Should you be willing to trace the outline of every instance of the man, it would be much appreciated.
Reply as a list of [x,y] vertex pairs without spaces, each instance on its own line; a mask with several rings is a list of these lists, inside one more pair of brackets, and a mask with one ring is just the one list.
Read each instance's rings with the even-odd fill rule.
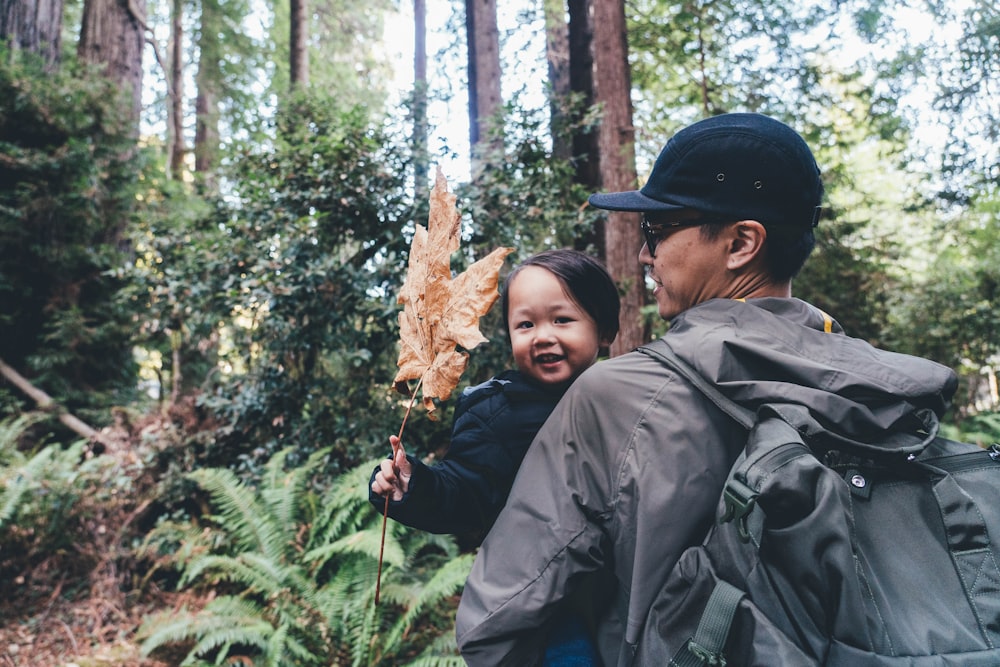
[[[703,120],[679,132],[664,146],[644,187],[638,191],[592,195],[590,203],[603,209],[641,211],[645,241],[638,258],[647,268],[660,315],[671,323],[665,339],[672,349],[729,397],[751,408],[770,402],[806,404],[819,420],[858,440],[884,430],[922,407],[941,413],[956,386],[952,371],[931,362],[882,351],[849,336],[827,314],[791,296],[791,282],[812,250],[823,189],[816,162],[802,138],[785,124],[759,114],[727,114]],[[575,382],[538,434],[523,463],[506,506],[478,554],[458,609],[457,640],[465,660],[472,666],[537,665],[547,620],[586,582],[610,583],[608,594],[596,608],[596,637],[604,666],[630,665],[652,602],[684,548],[700,543],[713,522],[717,501],[731,465],[746,440],[746,432],[683,379],[651,356],[635,352],[596,364]]]

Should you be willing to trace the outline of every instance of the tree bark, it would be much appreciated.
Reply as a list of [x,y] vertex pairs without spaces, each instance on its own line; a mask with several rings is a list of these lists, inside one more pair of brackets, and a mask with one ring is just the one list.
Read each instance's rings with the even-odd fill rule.
[[132,121],[137,135],[141,108],[142,78],[143,73],[142,62],[144,40],[146,0],[85,0],[78,51],[78,56],[83,62],[105,66],[105,74],[129,96],[130,102],[129,117]]
[[470,139],[473,157],[473,176],[478,173],[480,161],[476,156],[492,150],[501,151],[503,146],[502,136],[491,125],[501,106],[501,71],[499,55],[499,34],[497,22],[496,0],[466,0],[466,13],[468,50],[469,104]]
[[59,421],[75,433],[89,440],[108,444],[100,433],[78,418],[62,409],[48,394],[33,385],[10,366],[0,359],[0,375],[10,382],[35,402],[40,410],[55,413]]
[[186,151],[183,128],[183,5],[183,0],[173,0],[171,12],[171,49],[169,77],[170,81],[169,89],[170,93],[168,112],[169,125],[171,129],[169,137],[168,172],[173,179],[178,180],[182,177],[184,166],[184,157]]
[[426,0],[414,0],[414,52],[413,137],[415,193],[415,200],[422,201],[427,197],[429,186],[428,180],[429,168],[428,141],[427,94],[426,11]]
[[202,188],[209,193],[215,190],[214,171],[218,157],[219,139],[219,125],[218,91],[221,74],[221,48],[219,35],[222,19],[222,11],[216,0],[203,0],[201,22],[197,43],[199,55],[198,67],[195,78],[197,92],[195,102],[195,172],[199,175]]
[[6,41],[12,48],[39,55],[48,68],[53,68],[58,64],[60,57],[63,0],[0,0],[0,41]]
[[566,4],[565,0],[544,0],[544,7],[546,38],[546,54],[551,97],[550,108],[550,124],[552,129],[553,157],[566,161],[572,157],[572,140],[565,131],[566,118],[564,114],[565,104],[571,91],[569,66],[570,60],[569,33]]
[[[590,0],[568,0],[569,14],[568,36],[569,58],[569,83],[571,91],[580,95],[586,108],[590,107],[595,103],[593,79],[594,75],[592,50],[593,36],[592,18],[590,12]],[[596,189],[601,185],[598,169],[598,155],[597,134],[593,132],[575,132],[572,139],[572,149],[576,167],[575,178],[576,182],[591,189]]]
[[290,78],[291,88],[302,90],[309,84],[308,33],[308,13],[306,0],[290,0]]
[[[602,191],[618,191],[637,188],[637,178],[635,165],[634,128],[632,122],[631,86],[627,52],[624,0],[596,0],[592,3],[593,21],[593,75],[595,100],[602,107],[603,115],[598,131],[599,171]],[[606,265],[622,292],[621,330],[610,351],[612,356],[627,352],[644,343],[648,334],[642,324],[641,311],[646,295],[643,269],[636,259],[642,243],[637,212],[609,212],[603,231]]]

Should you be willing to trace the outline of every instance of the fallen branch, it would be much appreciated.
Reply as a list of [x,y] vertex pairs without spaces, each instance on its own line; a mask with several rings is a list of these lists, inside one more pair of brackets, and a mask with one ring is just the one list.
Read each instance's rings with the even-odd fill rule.
[[57,419],[74,432],[90,441],[95,441],[107,445],[109,444],[99,432],[61,407],[47,394],[33,385],[4,361],[0,358],[0,374],[19,389],[26,395],[35,401],[39,409],[56,415]]

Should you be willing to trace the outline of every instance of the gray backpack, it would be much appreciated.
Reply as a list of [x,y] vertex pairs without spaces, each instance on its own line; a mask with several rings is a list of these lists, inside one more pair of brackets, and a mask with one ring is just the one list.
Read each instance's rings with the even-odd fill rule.
[[937,437],[938,417],[929,410],[917,413],[920,423],[909,433],[892,434],[872,444],[848,440],[821,426],[802,405],[762,405],[754,413],[728,399],[661,341],[639,349],[679,373],[749,431],[746,447],[734,465],[719,505],[719,519],[702,544],[684,551],[650,611],[633,663],[642,666],[794,666],[830,665],[886,667],[998,667],[1000,659],[1000,445],[986,449]]

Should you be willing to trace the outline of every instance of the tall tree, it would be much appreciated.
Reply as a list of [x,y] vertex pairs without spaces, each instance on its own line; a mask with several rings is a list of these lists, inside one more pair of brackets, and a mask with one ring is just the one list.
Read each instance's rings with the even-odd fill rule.
[[[624,0],[592,2],[593,22],[593,76],[595,100],[601,107],[603,115],[598,132],[598,155],[601,190],[610,191],[634,189],[637,185],[635,162],[635,136],[632,119],[631,86],[627,49]],[[635,258],[642,243],[638,215],[630,212],[609,212],[603,231],[605,259],[608,270],[619,285],[622,295],[621,330],[611,349],[612,355],[628,352],[646,341],[647,333],[644,328],[641,313],[646,293],[643,270]]]
[[501,70],[499,52],[499,32],[497,23],[496,0],[466,0],[466,21],[468,53],[469,112],[470,142],[474,156],[488,149],[502,149],[502,139],[497,128],[491,126],[491,120],[497,116],[502,103],[501,88]]
[[172,178],[179,180],[183,171],[186,149],[183,129],[184,125],[183,40],[184,42],[183,14],[184,0],[171,0],[170,60],[168,78],[168,172]]
[[309,26],[307,0],[290,0],[290,73],[291,87],[301,89],[307,86],[309,82]]
[[131,104],[129,117],[133,120],[137,134],[141,108],[142,82],[142,59],[144,43],[146,1],[142,0],[85,0],[84,4],[81,31],[78,46],[78,57],[84,62],[105,67],[105,75],[130,95]]
[[[590,10],[590,0],[568,0],[568,11],[569,85],[572,93],[580,98],[580,111],[592,108],[594,103],[593,38],[592,18]],[[598,170],[598,152],[597,133],[585,126],[581,127],[577,124],[578,118],[573,118],[573,125],[580,128],[572,133],[572,151],[576,182],[588,190],[595,191],[600,187],[600,178]],[[594,237],[580,240],[581,246],[593,245],[597,247],[599,256],[604,257],[603,219],[599,219],[595,226]]]
[[566,106],[571,90],[569,65],[570,61],[569,31],[566,4],[565,0],[543,0],[546,40],[546,54],[551,100],[550,104],[551,124],[553,131],[553,156],[558,159],[569,159],[572,155],[572,141],[561,129],[566,123],[565,114]]
[[415,199],[419,201],[425,200],[428,190],[428,175],[429,171],[428,144],[427,94],[428,90],[427,75],[427,59],[426,42],[427,32],[426,21],[427,15],[426,0],[414,0],[414,52],[413,56],[414,76],[413,103],[413,136]]
[[63,0],[0,0],[0,42],[6,42],[13,48],[39,55],[44,63],[50,68],[58,64],[60,53],[63,7]]
[[201,0],[201,19],[197,36],[198,64],[195,81],[197,91],[195,105],[195,171],[199,174],[206,189],[210,191],[214,190],[216,180],[214,172],[218,160],[219,146],[219,99],[223,76],[221,68],[224,47],[221,38],[225,16],[218,0]]

